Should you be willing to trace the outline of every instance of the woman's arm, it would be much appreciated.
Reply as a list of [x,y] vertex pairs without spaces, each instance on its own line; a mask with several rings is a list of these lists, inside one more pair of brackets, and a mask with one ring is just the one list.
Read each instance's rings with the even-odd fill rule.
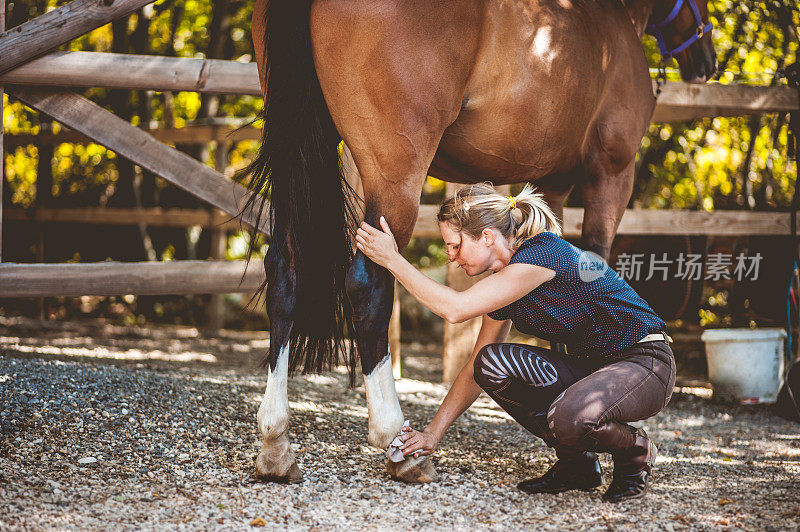
[[510,264],[497,273],[481,280],[462,293],[428,278],[402,257],[386,221],[381,217],[383,232],[364,223],[357,233],[357,247],[376,263],[387,268],[412,295],[433,312],[452,323],[459,323],[497,309],[519,299],[541,284],[553,278],[556,272],[551,269],[536,265],[522,264]]
[[510,264],[497,273],[482,279],[467,289],[460,292],[428,278],[398,254],[394,259],[385,266],[414,297],[433,312],[451,323],[459,323],[501,308],[521,298],[541,284],[553,278],[556,274],[553,270],[539,266],[526,264]]
[[459,373],[434,417],[425,429],[421,432],[411,430],[400,436],[405,443],[403,450],[404,454],[427,455],[431,454],[447,429],[477,398],[481,394],[481,389],[474,379],[474,361],[478,352],[485,346],[491,343],[501,342],[505,340],[511,325],[510,320],[504,321],[498,321],[484,315],[480,331],[471,357]]

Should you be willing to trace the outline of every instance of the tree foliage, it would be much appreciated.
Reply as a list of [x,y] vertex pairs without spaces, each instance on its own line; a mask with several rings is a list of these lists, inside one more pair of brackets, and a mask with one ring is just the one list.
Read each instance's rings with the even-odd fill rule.
[[[114,23],[108,24],[76,39],[61,48],[66,50],[146,54],[196,58],[210,57],[249,62],[253,58],[250,27],[253,2],[233,1],[160,0]],[[85,145],[65,143],[55,146],[49,166],[52,172],[52,190],[44,192],[44,196],[53,195],[52,203],[62,206],[132,206],[134,197],[138,195],[144,206],[200,207],[192,198],[157,178],[150,187],[137,184],[140,189],[133,195],[127,182],[143,173],[139,168],[122,168],[114,153],[96,144]],[[220,117],[254,118],[261,108],[261,101],[258,97],[202,95],[193,92],[163,93],[148,91],[123,91],[94,88],[80,92],[95,102],[141,127],[182,127],[195,120]],[[31,207],[37,204],[37,171],[41,149],[29,145],[5,153],[6,175],[11,203],[15,206]],[[51,128],[51,121],[7,96],[3,119],[7,135],[35,133]],[[13,27],[66,2],[20,0],[9,5],[8,26]],[[228,157],[232,165],[243,166],[257,148],[257,142],[243,141],[234,146]],[[201,149],[181,145],[179,148],[213,165],[215,154],[212,146]],[[165,242],[159,255],[170,254],[171,243]],[[52,124],[52,131],[59,132],[59,124]]]
[[[652,208],[713,209],[787,210],[790,202],[796,175],[787,157],[787,118],[784,113],[761,116],[704,118],[690,122],[651,125],[640,150],[633,205]],[[797,61],[798,39],[797,27],[800,22],[800,7],[793,1],[711,0],[709,7],[714,28],[713,37],[719,64],[716,81],[720,83],[741,83],[765,86],[786,84],[784,77],[785,67]],[[651,66],[658,66],[660,55],[654,40],[647,37],[643,43]],[[680,79],[676,71],[669,78]]]

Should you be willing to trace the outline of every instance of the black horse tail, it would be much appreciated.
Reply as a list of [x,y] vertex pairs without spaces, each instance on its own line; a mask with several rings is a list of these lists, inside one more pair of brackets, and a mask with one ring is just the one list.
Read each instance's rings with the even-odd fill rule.
[[[351,385],[355,383],[356,355],[347,333],[352,330],[352,312],[345,290],[345,277],[353,258],[353,240],[357,224],[355,206],[357,196],[344,178],[341,168],[339,147],[341,139],[323,97],[312,55],[309,18],[312,0],[270,0],[268,4],[264,55],[268,74],[260,151],[254,161],[239,174],[240,178],[249,177],[248,188],[254,193],[241,212],[254,212],[259,222],[265,209],[265,200],[269,198],[270,246],[265,263],[268,278],[255,297],[263,294],[267,284],[277,282],[282,287],[289,287],[281,313],[288,324],[289,371],[318,372],[343,363],[349,367]],[[257,239],[253,230],[247,257],[249,261]],[[275,279],[279,264],[282,274],[290,279]],[[270,348],[273,355],[283,346],[277,345]],[[286,342],[286,338],[274,338],[275,341]]]

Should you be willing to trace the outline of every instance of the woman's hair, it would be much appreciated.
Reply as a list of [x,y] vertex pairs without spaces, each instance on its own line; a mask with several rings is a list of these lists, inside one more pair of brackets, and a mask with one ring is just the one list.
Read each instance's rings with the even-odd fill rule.
[[499,194],[490,183],[486,182],[462,187],[453,197],[446,199],[441,205],[437,216],[438,222],[448,222],[458,231],[462,231],[476,240],[486,228],[495,228],[506,238],[513,237],[515,250],[528,238],[544,231],[550,231],[561,237],[562,233],[561,224],[545,201],[543,194],[536,192],[530,184],[526,184],[521,192],[516,196],[509,197]]

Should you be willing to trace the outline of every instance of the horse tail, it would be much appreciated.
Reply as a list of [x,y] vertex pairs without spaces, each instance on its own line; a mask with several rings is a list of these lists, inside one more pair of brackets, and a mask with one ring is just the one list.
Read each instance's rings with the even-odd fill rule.
[[[289,367],[292,372],[301,367],[304,372],[319,372],[343,363],[349,367],[351,386],[355,381],[356,358],[351,339],[347,339],[346,333],[352,330],[352,312],[345,290],[345,277],[353,258],[353,240],[358,221],[355,215],[357,196],[344,178],[341,168],[339,147],[341,139],[323,97],[312,55],[309,18],[312,0],[270,0],[267,9],[265,42],[254,45],[263,46],[267,81],[262,114],[263,124],[260,150],[254,161],[239,174],[242,178],[249,176],[248,188],[253,192],[242,212],[254,212],[259,222],[265,209],[265,200],[269,198],[270,247],[265,265],[268,279],[254,297],[259,300],[268,283],[276,282],[276,263],[285,265],[283,274],[294,278],[277,282],[294,288],[294,298],[289,293],[285,317],[290,322],[289,345]],[[247,257],[249,261],[257,239],[252,231]]]

